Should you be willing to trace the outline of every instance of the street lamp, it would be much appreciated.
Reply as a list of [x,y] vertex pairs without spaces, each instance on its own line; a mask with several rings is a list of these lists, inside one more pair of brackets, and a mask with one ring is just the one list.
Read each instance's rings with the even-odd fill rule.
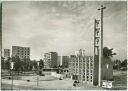
[[39,62],[37,62],[37,85],[38,87],[39,78],[38,80],[39,70]]
[[10,68],[12,72],[12,81],[11,90],[13,90],[13,72],[14,62],[10,62],[11,64],[11,68]]

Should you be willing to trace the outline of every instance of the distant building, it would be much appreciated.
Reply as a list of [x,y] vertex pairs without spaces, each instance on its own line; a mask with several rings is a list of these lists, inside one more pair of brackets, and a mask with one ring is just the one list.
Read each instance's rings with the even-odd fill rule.
[[72,77],[72,79],[77,80],[82,83],[94,84],[93,83],[93,75],[94,77],[93,72],[94,71],[93,64],[93,57],[91,56],[87,56],[85,55],[85,51],[84,50],[80,50],[76,52],[75,51],[75,55],[71,55],[70,57],[69,66],[69,70],[70,74]]
[[44,56],[44,67],[47,68],[57,68],[58,64],[58,56],[57,52],[48,52],[50,53],[45,53]]
[[24,47],[16,46],[12,46],[12,57],[18,56],[20,59],[29,58],[30,58],[30,48],[28,47]]
[[62,56],[58,56],[58,66],[62,65]]
[[69,56],[62,56],[62,67],[67,68],[69,67]]
[[10,49],[4,49],[4,58],[6,59],[10,57]]
[[45,53],[44,56],[44,68],[50,68],[51,66],[51,57],[50,53]]
[[69,64],[69,72],[70,76],[74,76],[72,75],[75,74],[75,67],[76,55],[70,55]]

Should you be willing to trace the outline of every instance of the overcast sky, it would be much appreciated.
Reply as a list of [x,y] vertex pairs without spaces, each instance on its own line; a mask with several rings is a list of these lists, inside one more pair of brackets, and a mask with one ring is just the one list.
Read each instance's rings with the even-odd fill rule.
[[100,19],[100,12],[96,9],[102,4],[106,6],[107,7],[104,11],[104,46],[106,46],[110,48],[114,48],[113,52],[116,52],[117,54],[114,58],[114,59],[118,59],[118,58],[122,60],[126,58],[127,54],[127,18],[126,13],[127,11],[126,2],[86,2],[61,2],[53,2],[49,1],[35,2],[29,2],[25,1],[27,2],[5,2],[3,3],[2,24],[2,31],[3,45],[3,49],[6,48],[12,49],[12,45],[30,47],[31,49],[31,59],[35,59],[39,60],[39,59],[43,58],[44,53],[54,51],[58,52],[58,55],[69,55],[74,54],[75,51],[81,49],[85,49],[87,55],[93,55],[93,48],[94,26],[94,20],[95,18]]

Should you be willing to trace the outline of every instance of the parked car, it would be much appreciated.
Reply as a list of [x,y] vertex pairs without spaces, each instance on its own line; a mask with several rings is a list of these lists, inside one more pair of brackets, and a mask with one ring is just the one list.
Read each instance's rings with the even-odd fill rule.
[[40,76],[44,76],[46,75],[42,73],[41,75],[40,73]]
[[73,86],[75,86],[76,87],[79,82],[80,81],[75,80],[73,84]]
[[60,77],[59,80],[63,80],[63,77]]

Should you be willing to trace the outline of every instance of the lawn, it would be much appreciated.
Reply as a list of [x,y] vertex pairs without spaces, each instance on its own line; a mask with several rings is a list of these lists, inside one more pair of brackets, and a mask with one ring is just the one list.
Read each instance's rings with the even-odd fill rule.
[[113,74],[114,81],[113,84],[113,89],[116,90],[126,90],[127,88],[127,71],[115,71],[114,69]]
[[[54,77],[48,76],[39,76],[39,81],[38,85],[39,84],[37,88],[37,76],[33,75],[34,76],[30,75],[32,76],[21,76],[19,80],[16,80],[16,78],[13,82],[14,84],[13,89],[18,90],[20,89],[25,90],[38,90],[42,89],[40,90],[51,89],[60,89],[71,90],[75,89],[84,90],[100,90],[102,89],[103,91],[103,88],[99,87],[89,86],[87,85],[83,87],[73,87],[73,83],[74,81],[70,79],[68,79],[60,80]],[[127,72],[125,71],[113,71],[113,79],[114,77],[113,88],[111,89],[116,90],[126,90],[127,88]],[[2,90],[7,89],[5,90],[10,89],[11,89],[11,78],[10,80],[5,78],[4,76],[5,79],[2,79],[2,86],[1,84]],[[30,80],[30,82],[27,82],[27,80]]]

